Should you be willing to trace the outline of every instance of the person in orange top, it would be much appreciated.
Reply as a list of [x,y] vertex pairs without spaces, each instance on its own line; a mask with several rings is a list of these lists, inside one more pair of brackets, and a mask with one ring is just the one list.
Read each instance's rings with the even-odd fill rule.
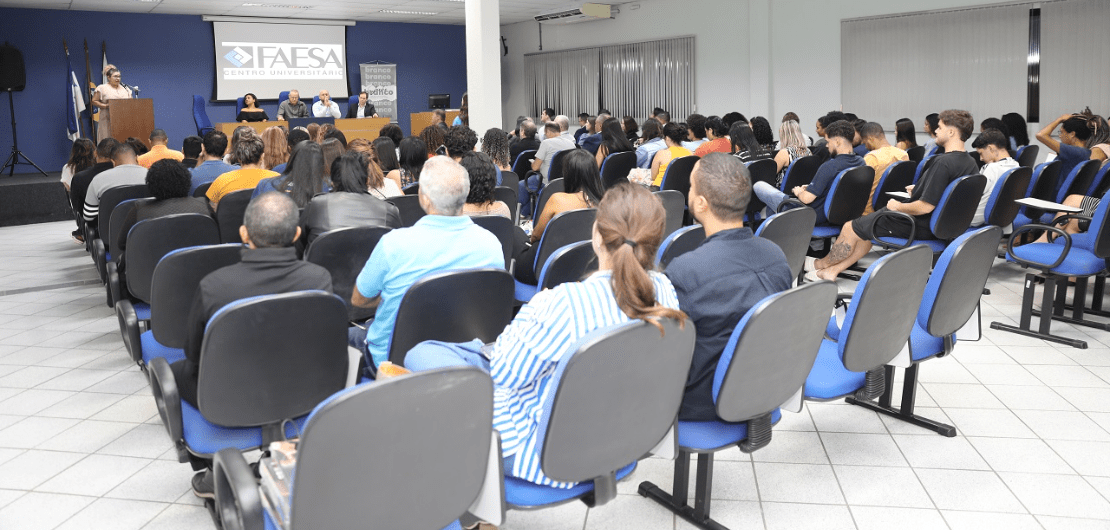
[[150,151],[138,157],[138,162],[140,166],[149,169],[156,161],[164,159],[172,159],[181,162],[184,158],[184,154],[179,151],[168,149],[167,145],[168,141],[168,137],[164,130],[160,129],[154,129],[150,134],[149,138],[151,145]]
[[234,157],[239,161],[240,169],[235,170],[222,174],[213,181],[206,195],[211,202],[213,209],[217,208],[220,200],[229,193],[244,189],[254,189],[262,179],[278,176],[279,173],[262,168],[261,161],[265,148],[263,141],[255,133],[248,133],[242,137],[235,147]]
[[708,118],[705,125],[708,141],[700,145],[693,154],[702,157],[714,152],[719,152],[729,154],[732,150],[731,142],[728,137],[728,126],[719,118],[715,116]]
[[886,137],[882,126],[875,122],[869,122],[862,127],[861,134],[862,141],[869,151],[864,158],[865,163],[874,169],[875,175],[868,201],[864,213],[865,215],[873,212],[872,203],[879,181],[889,166],[898,161],[908,161],[908,155],[906,151],[890,145]]

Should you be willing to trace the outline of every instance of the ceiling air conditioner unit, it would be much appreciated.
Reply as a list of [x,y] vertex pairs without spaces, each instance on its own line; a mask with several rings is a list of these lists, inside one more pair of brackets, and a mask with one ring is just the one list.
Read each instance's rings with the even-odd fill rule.
[[619,13],[619,10],[607,4],[589,3],[584,3],[580,7],[561,11],[544,14],[534,17],[537,22],[555,24],[567,24],[614,18],[615,14]]

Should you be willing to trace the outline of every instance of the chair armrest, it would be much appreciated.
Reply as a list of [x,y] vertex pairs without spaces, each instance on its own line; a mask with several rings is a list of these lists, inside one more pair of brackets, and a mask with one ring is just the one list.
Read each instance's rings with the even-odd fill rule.
[[176,381],[168,362],[163,358],[156,358],[148,366],[151,387],[159,414],[170,438],[177,450],[179,461],[184,463],[188,461],[188,454],[184,447],[183,436],[183,424],[180,395],[176,386]]
[[99,276],[102,282],[106,282],[106,249],[103,241],[99,239],[95,239],[92,243],[92,258]]
[[1050,223],[1052,226],[1056,226],[1064,224],[1068,221],[1072,220],[1091,221],[1093,217],[1076,214],[1066,214],[1056,218]]
[[[1065,231],[1056,227],[1038,224],[1031,224],[1020,228],[1012,233],[1006,244],[1006,252],[1007,256],[1023,266],[1038,268],[1047,271],[1055,268],[1062,264],[1070,251],[1072,244],[1072,240],[1069,234]],[[1056,261],[1051,264],[1038,263],[1020,258],[1013,254],[1014,242],[1019,235],[1033,230],[1044,230],[1065,237],[1064,249],[1060,254]]]
[[214,458],[213,475],[215,490],[215,505],[225,530],[264,530],[264,516],[258,484],[247,462],[240,452],[234,448],[226,448],[216,453]]
[[115,262],[107,262],[106,267],[107,303],[109,307],[114,307],[115,302],[123,299],[121,281],[118,266]]
[[132,303],[130,300],[123,299],[116,302],[115,308],[122,338],[132,360],[140,364],[142,363],[142,353],[140,332],[138,319]]
[[776,212],[776,213],[780,213],[786,210],[788,206],[792,207],[799,206],[804,207],[808,207],[808,205],[796,198],[789,198],[780,203]]
[[904,249],[913,246],[916,234],[916,225],[913,217],[903,212],[898,212],[887,210],[882,210],[869,214],[881,217],[902,217],[909,221],[910,225],[910,234],[905,245],[901,245],[884,241],[876,237],[872,233],[873,239],[871,240],[875,243],[888,248]]

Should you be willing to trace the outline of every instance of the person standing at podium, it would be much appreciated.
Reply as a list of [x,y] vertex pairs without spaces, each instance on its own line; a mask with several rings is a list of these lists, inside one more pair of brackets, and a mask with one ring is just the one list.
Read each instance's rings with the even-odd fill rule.
[[331,117],[337,119],[341,118],[341,113],[339,109],[338,104],[331,100],[328,90],[321,90],[319,94],[319,100],[312,105],[313,117]]
[[356,118],[375,118],[379,117],[373,104],[368,102],[368,93],[364,91],[359,93],[358,105],[354,106],[350,106],[346,115],[347,119]]
[[131,90],[122,85],[120,69],[110,67],[107,71],[108,83],[99,85],[95,90],[91,101],[93,106],[99,109],[99,119],[97,131],[97,137],[101,139],[110,137],[111,126],[108,101],[114,99],[127,99],[132,97]]

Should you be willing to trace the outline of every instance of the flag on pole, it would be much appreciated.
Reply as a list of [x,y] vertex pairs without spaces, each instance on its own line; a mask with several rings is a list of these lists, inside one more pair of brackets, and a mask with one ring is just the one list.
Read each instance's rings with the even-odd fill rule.
[[90,59],[87,38],[84,41],[84,49],[86,68],[86,83],[87,89],[83,95],[83,99],[87,107],[83,121],[89,126],[89,132],[88,136],[96,142],[97,140],[95,123],[93,120],[93,113],[95,109],[91,107],[90,102],[96,87],[92,80]]
[[106,58],[106,42],[102,42],[102,84],[108,84],[109,81],[107,73],[107,69],[109,64]]
[[81,112],[85,110],[81,87],[77,80],[76,76],[72,69],[68,47],[64,41],[63,42],[66,55],[68,77],[67,82],[67,137],[72,141],[77,140],[80,136],[80,125],[78,120]]

